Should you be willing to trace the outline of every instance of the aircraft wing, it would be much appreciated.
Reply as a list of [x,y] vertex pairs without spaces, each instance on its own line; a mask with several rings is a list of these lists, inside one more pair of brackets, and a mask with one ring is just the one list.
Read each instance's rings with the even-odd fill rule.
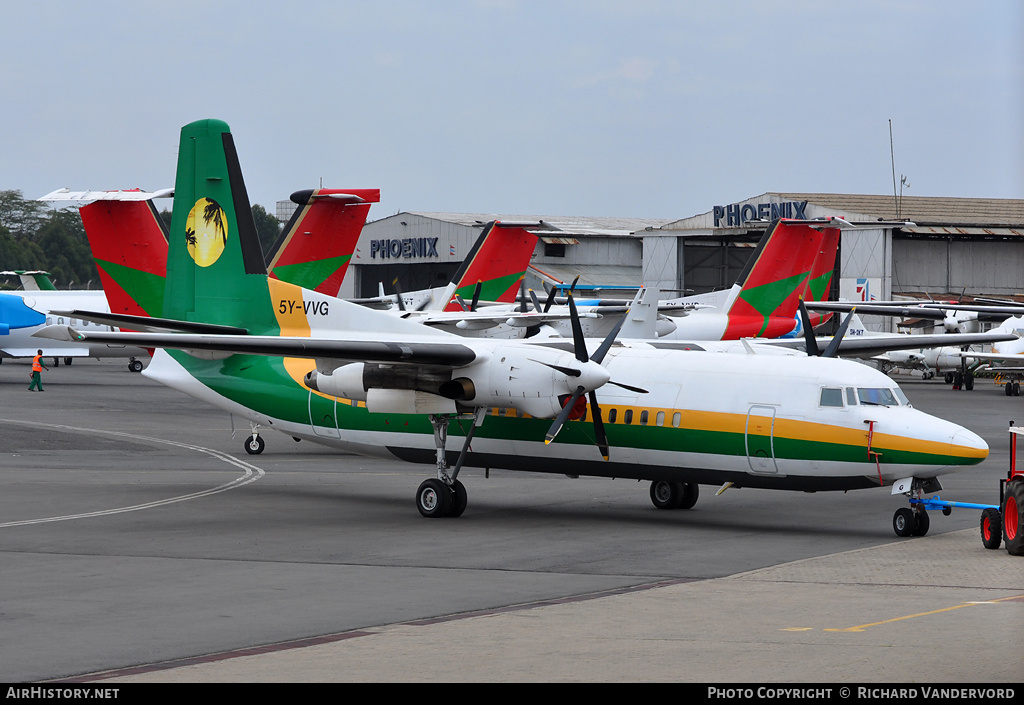
[[152,192],[137,190],[101,191],[71,191],[66,188],[56,190],[37,199],[39,201],[144,201],[156,198],[172,197],[174,193],[174,188],[167,188]]
[[909,318],[929,319],[943,321],[951,310],[976,312],[978,321],[1002,321],[1013,316],[1024,314],[1024,307],[985,305],[927,303],[907,304],[899,302],[872,303],[830,302],[806,302],[807,310],[847,312],[855,309],[859,314],[880,315]]
[[[994,343],[1018,339],[1016,334],[989,332],[981,333],[918,335],[896,334],[891,335],[843,337],[837,354],[846,357],[871,357],[888,351],[910,349]],[[798,338],[789,339],[755,339],[756,344],[778,346],[801,350],[805,349],[805,340]],[[817,339],[819,349],[824,349],[832,339],[829,337]]]
[[212,353],[244,354],[316,359],[338,359],[382,363],[460,367],[477,360],[477,352],[468,346],[457,343],[423,342],[399,342],[311,338],[286,336],[210,335],[180,333],[108,332],[81,332],[67,326],[53,325],[40,330],[33,337],[88,343],[99,343],[133,345],[144,348],[165,348]]
[[[515,327],[524,327],[539,326],[549,322],[570,319],[571,315],[567,309],[563,311],[537,312],[524,312],[516,311],[490,312],[485,309],[475,311],[449,312],[431,311],[423,312],[418,316],[410,316],[409,318],[424,324],[436,327],[450,326],[462,329],[479,330],[493,327],[503,324]],[[601,318],[600,312],[579,312],[579,318]],[[627,309],[623,307],[621,311],[615,311],[621,314]]]
[[127,328],[134,331],[147,332],[160,332],[175,331],[185,333],[203,334],[246,335],[247,329],[229,326],[191,322],[169,319],[82,310],[52,310],[52,314],[77,318],[102,325],[107,325],[117,328]]

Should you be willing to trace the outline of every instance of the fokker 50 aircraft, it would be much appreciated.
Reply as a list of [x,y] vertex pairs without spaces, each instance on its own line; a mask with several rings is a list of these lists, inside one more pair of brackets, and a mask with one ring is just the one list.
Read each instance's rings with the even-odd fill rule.
[[[586,340],[577,319],[572,340],[506,340],[463,338],[269,278],[255,234],[232,135],[224,122],[205,120],[186,125],[181,131],[163,319],[157,322],[172,331],[203,323],[209,332],[105,333],[54,327],[47,334],[103,343],[115,341],[158,348],[145,375],[255,423],[353,452],[436,465],[436,475],[424,481],[414,495],[419,512],[428,517],[459,517],[467,507],[467,491],[457,475],[464,466],[649,480],[653,504],[664,509],[693,506],[699,483],[803,491],[860,489],[904,481],[917,493],[939,486],[936,477],[981,462],[989,452],[984,441],[969,430],[912,408],[895,382],[865,365],[832,357],[797,354],[726,354],[694,345],[686,351],[641,341],[616,342],[615,330],[603,340]],[[925,533],[928,515],[903,509],[893,521],[897,531]],[[446,440],[448,432],[465,437],[454,469],[447,463]],[[255,435],[247,444],[263,445]]]

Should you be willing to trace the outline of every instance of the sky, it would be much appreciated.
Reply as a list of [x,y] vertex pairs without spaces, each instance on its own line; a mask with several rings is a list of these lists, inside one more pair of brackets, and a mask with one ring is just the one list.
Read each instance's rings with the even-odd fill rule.
[[854,3],[805,0],[686,2],[675,0],[378,0],[148,2],[4,0],[0,65],[0,186],[35,199],[55,189],[155,189],[173,186],[180,127],[196,119],[221,118],[232,128],[250,199],[274,214],[275,202],[306,188],[380,188],[382,201],[371,208],[370,221],[407,211],[679,219],[772,191],[889,195],[904,175],[903,195],[1024,199],[1024,4],[1016,0],[869,0]]

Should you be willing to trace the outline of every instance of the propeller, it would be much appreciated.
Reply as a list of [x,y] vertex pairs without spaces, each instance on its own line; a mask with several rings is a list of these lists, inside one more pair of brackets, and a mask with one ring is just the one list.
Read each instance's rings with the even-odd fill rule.
[[405,312],[406,310],[405,304],[403,298],[401,289],[398,283],[398,278],[396,277],[392,283],[394,287],[396,293],[398,306],[400,311]]
[[856,309],[854,306],[843,320],[832,339],[823,351],[819,351],[813,328],[810,322],[809,315],[802,299],[798,303],[802,324],[804,329],[805,347],[808,356],[836,357],[843,338],[849,326]]
[[[545,444],[551,443],[559,432],[579,399],[584,393],[588,393],[593,419],[596,442],[605,460],[610,459],[609,448],[600,407],[597,400],[595,389],[588,390],[581,384],[576,388],[563,406],[546,435]],[[619,320],[592,356],[588,355],[581,323],[571,291],[568,300],[574,345],[574,353],[577,360],[585,365],[591,361],[600,365],[612,346],[625,320],[625,315]],[[570,377],[579,377],[584,374],[581,370],[547,364],[552,368],[562,372]],[[608,383],[639,393],[648,393],[644,389],[608,380]]]
[[548,293],[548,296],[543,309],[544,314],[548,312],[553,304],[557,293],[557,287],[551,287],[548,291],[546,283],[542,282],[544,286]]

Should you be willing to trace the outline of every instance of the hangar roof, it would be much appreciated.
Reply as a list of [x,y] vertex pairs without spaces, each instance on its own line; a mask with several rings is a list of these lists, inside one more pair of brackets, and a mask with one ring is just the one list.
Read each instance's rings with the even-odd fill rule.
[[[1015,225],[1024,226],[1024,199],[1003,199],[902,196],[900,200],[900,218],[911,220],[919,225]],[[857,213],[889,220],[897,217],[894,196],[838,194],[771,192],[765,195],[774,195],[786,200],[805,200],[826,208]]]

